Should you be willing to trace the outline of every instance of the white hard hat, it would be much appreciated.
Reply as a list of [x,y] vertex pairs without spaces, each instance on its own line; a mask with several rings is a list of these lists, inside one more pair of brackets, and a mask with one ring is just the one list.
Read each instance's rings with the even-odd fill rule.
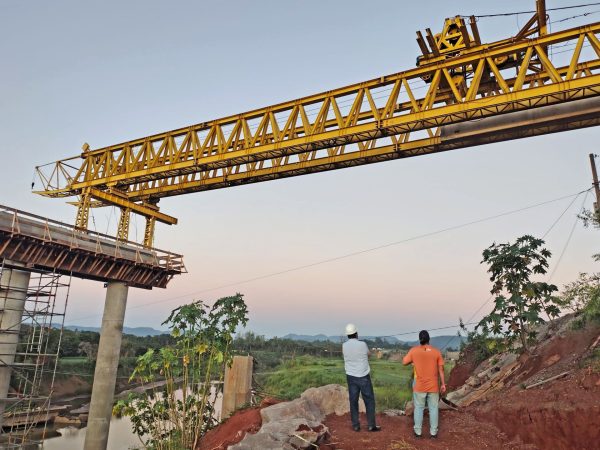
[[357,329],[355,325],[351,323],[350,323],[346,325],[345,330],[345,334],[347,335],[351,335],[357,333]]

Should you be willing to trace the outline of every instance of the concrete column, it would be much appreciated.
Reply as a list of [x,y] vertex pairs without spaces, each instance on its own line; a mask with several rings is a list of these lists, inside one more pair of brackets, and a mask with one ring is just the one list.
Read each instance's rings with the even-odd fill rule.
[[222,404],[221,419],[226,418],[238,408],[243,405],[249,404],[251,397],[253,366],[253,358],[250,356],[234,356],[232,366],[226,368],[224,380],[223,400]]
[[[6,267],[3,267],[0,279],[0,430],[3,422],[3,415],[6,402],[2,400],[7,398],[10,382],[12,370],[10,366],[13,364],[17,347],[21,325],[31,273],[30,272]],[[22,265],[6,261],[5,264],[16,265]]]
[[126,284],[121,282],[108,283],[95,371],[90,408],[84,446],[84,450],[106,450],[107,446],[109,431],[120,351],[124,318],[127,300],[128,288]]

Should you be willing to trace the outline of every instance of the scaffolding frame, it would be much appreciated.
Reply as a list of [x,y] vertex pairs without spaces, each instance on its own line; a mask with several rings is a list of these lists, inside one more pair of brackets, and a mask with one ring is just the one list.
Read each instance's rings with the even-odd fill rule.
[[[3,259],[0,268],[0,275],[8,268],[16,270],[32,272],[25,294],[24,310],[20,322],[7,327],[0,320],[0,336],[18,333],[19,337],[13,363],[4,359],[9,355],[0,354],[0,366],[11,368],[11,382],[9,392],[5,399],[0,399],[6,406],[3,419],[3,426],[0,430],[0,449],[20,449],[26,447],[43,445],[48,423],[53,419],[51,404],[64,327],[64,320],[70,294],[71,276],[27,267],[12,267],[6,265],[7,261]],[[6,309],[10,293],[15,291],[14,287],[10,287],[10,276],[7,285],[0,284],[0,308]]]

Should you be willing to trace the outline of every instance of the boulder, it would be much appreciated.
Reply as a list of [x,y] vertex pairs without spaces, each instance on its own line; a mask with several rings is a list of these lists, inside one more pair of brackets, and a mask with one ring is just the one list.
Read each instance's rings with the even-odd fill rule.
[[329,432],[328,428],[319,422],[297,418],[284,420],[271,422],[262,426],[258,433],[254,434],[247,434],[243,440],[239,443],[229,447],[228,450],[271,449],[310,449],[322,442]]
[[301,397],[289,402],[285,402],[270,406],[261,410],[262,423],[267,424],[271,422],[277,422],[295,418],[300,418],[313,421],[321,421],[324,417],[320,410],[311,402]]
[[[263,450],[280,449],[315,449],[329,434],[328,428],[321,423],[327,415],[334,413],[340,415],[349,412],[348,392],[344,386],[336,385],[328,385],[323,387],[307,389],[298,399],[266,407],[261,410],[262,426],[256,434],[247,434],[242,441],[235,445],[229,447],[230,450],[242,450],[259,449]],[[360,410],[365,411],[362,401],[359,405]]]
[[[316,388],[308,388],[301,396],[301,398],[307,400],[317,407],[324,416],[332,414],[341,415],[349,413],[349,401],[348,390],[343,386],[335,384],[328,385]],[[359,409],[361,412],[365,412],[365,407],[361,397],[359,400]]]

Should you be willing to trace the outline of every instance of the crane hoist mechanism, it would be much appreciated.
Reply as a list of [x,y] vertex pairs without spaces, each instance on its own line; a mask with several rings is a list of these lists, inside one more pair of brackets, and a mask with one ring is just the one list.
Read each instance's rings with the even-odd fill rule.
[[177,219],[161,212],[157,205],[161,198],[385,161],[600,125],[600,22],[547,34],[545,1],[537,0],[535,13],[515,36],[491,43],[482,43],[476,19],[473,15],[466,21],[460,16],[446,19],[441,32],[434,35],[430,29],[417,33],[417,44],[421,51],[415,68],[302,98],[93,150],[86,143],[79,155],[35,168],[44,188],[38,194],[50,197],[76,197],[76,227],[87,231],[90,208],[114,205],[121,210],[116,239],[128,240],[130,215],[134,213],[146,218],[144,245],[152,247],[156,221],[176,225]]

